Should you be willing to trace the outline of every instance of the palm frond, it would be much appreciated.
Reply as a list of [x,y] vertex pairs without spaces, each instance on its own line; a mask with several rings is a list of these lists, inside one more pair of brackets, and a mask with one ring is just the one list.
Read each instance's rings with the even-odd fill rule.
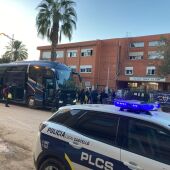
[[62,34],[67,37],[71,40],[73,32],[73,29],[77,29],[76,28],[77,15],[74,6],[77,4],[72,0],[42,0],[40,4],[36,7],[39,11],[37,15],[36,20],[37,31],[38,35],[42,37],[42,38],[46,37],[52,42],[52,46],[53,46],[52,50],[54,50],[55,45],[59,44],[58,43],[58,40],[61,41],[62,35]]
[[28,54],[27,50],[24,44],[20,41],[16,40],[17,41],[10,41],[8,44],[8,46],[6,46],[6,51],[3,56],[5,58],[11,59],[9,60],[11,61],[15,61],[20,60],[27,59],[28,55]]

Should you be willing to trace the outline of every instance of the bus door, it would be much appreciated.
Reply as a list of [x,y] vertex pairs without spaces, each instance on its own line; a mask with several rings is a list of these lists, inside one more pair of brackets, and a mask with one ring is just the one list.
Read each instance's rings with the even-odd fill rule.
[[55,102],[55,83],[53,78],[44,78],[45,88],[45,105],[48,106],[53,106],[54,100]]
[[10,91],[12,95],[12,100],[20,102],[24,102],[25,98],[25,72],[21,71],[7,71],[5,74],[5,79],[4,84],[6,84],[10,86]]
[[43,105],[43,96],[44,92],[43,79],[43,67],[38,66],[34,65],[33,66],[29,66],[29,72],[27,84],[27,102],[29,107],[42,107]]
[[3,79],[1,75],[0,76],[0,100],[3,99],[3,93],[2,95],[3,85]]
[[[54,74],[52,70],[50,68],[36,65],[29,67],[29,71],[28,88],[28,97],[29,95],[32,101],[34,100],[35,102],[36,105],[39,106],[51,107],[52,106],[55,95],[55,83]],[[34,102],[30,102],[30,103],[34,103]]]

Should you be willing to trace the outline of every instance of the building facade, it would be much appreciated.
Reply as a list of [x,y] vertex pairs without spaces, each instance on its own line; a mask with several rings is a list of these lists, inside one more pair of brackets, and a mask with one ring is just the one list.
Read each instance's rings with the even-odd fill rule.
[[[58,45],[56,53],[57,53],[56,61],[63,63],[69,66],[74,70],[80,73],[86,87],[97,87],[101,88],[108,87],[113,89],[124,88],[131,88],[155,90],[159,90],[170,91],[170,77],[163,77],[159,76],[158,71],[158,67],[161,63],[163,61],[164,57],[158,53],[158,47],[162,42],[161,37],[170,38],[170,34],[162,34],[160,35],[156,35],[136,37],[118,38],[115,39],[99,40],[82,42],[65,44]],[[51,46],[41,46],[36,48],[40,51],[40,60],[50,60],[50,54]]]

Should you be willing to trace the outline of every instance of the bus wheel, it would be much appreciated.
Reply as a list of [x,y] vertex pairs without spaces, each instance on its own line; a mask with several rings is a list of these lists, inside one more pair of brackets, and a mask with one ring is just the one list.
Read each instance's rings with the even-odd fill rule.
[[28,98],[28,102],[27,103],[29,108],[35,108],[35,101],[34,96],[33,98],[32,96]]

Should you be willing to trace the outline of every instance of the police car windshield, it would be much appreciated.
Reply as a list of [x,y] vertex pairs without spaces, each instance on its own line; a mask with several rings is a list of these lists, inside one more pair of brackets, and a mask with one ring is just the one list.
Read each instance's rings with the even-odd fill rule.
[[70,121],[71,120],[72,120],[73,117],[77,115],[77,114],[81,112],[80,110],[75,110],[64,109],[57,111],[56,114],[53,115],[49,120],[49,121],[62,124],[68,124],[66,123]]

